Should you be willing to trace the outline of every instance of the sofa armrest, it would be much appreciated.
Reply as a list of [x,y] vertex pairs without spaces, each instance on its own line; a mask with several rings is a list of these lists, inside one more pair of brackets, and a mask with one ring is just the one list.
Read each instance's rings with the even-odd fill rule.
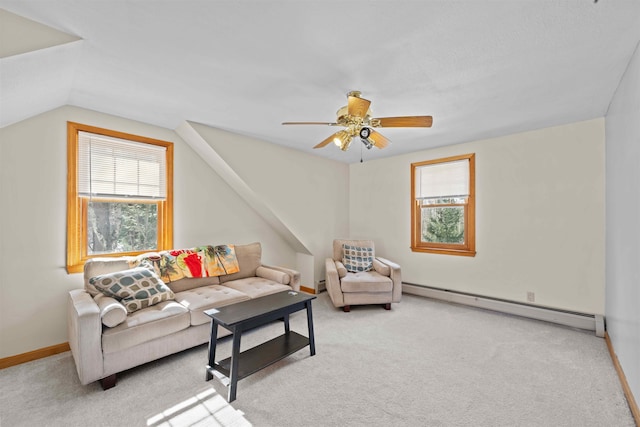
[[67,311],[67,327],[69,343],[81,384],[88,384],[102,378],[104,371],[102,347],[102,324],[100,314],[100,309],[89,293],[82,289],[77,289],[69,292],[69,297]]
[[262,267],[269,269],[274,270],[285,273],[289,275],[289,281],[288,285],[295,291],[300,291],[300,274],[298,271],[284,267],[276,266],[262,265]]
[[327,258],[325,261],[326,274],[325,277],[325,286],[334,306],[337,307],[344,307],[344,299],[340,284],[340,279],[337,266],[335,261],[331,258]]
[[397,264],[389,260],[380,257],[376,257],[377,260],[383,264],[389,267],[390,271],[389,277],[390,277],[393,283],[392,302],[400,302],[401,298],[402,290],[401,267]]

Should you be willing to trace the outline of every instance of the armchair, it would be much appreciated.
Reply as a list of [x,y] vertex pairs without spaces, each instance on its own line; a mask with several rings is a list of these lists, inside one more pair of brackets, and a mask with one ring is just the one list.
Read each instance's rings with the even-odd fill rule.
[[392,303],[400,302],[402,289],[401,280],[401,270],[399,265],[386,259],[375,256],[374,242],[370,240],[355,240],[335,239],[333,243],[333,257],[325,259],[326,279],[325,284],[331,300],[335,307],[342,307],[344,312],[349,312],[352,305],[381,304],[389,311]]

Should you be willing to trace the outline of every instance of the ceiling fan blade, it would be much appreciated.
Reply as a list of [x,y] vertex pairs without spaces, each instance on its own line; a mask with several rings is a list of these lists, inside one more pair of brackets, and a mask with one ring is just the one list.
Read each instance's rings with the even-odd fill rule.
[[334,122],[283,122],[282,125],[320,125],[337,126],[338,124]]
[[348,95],[348,114],[355,117],[364,118],[368,112],[371,101],[352,95]]
[[379,123],[378,127],[431,127],[433,120],[432,116],[407,116],[403,117],[392,117],[371,119],[372,121],[376,121]]
[[340,131],[333,134],[312,148],[314,148],[315,149],[324,147],[330,143],[333,142],[334,139]]
[[373,141],[375,146],[380,149],[382,149],[388,146],[390,142],[391,141],[378,132],[377,132],[372,129],[370,131],[369,139]]

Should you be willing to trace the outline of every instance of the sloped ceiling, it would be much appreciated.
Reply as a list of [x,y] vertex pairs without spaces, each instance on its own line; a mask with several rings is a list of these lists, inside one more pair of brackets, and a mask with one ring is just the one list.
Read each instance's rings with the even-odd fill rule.
[[[336,110],[346,103],[346,92],[359,89],[372,102],[373,116],[432,115],[435,121],[431,129],[381,129],[393,144],[384,150],[362,150],[365,160],[604,116],[622,75],[640,39],[640,0],[620,0],[422,1],[214,1],[0,0],[0,7],[11,13],[39,24],[23,22],[8,33],[3,29],[0,65],[0,128],[62,105],[73,105],[174,129],[185,119],[344,162],[360,162],[361,144],[354,143],[346,154],[332,145],[314,151],[312,147],[338,129],[321,126],[281,126],[282,121],[334,121]],[[27,43],[15,28],[30,28],[48,43]]]

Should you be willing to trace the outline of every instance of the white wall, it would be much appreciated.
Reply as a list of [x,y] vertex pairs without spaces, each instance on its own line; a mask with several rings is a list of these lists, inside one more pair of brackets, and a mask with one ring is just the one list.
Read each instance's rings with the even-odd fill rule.
[[[0,358],[16,355],[67,341],[65,310],[68,290],[82,287],[81,274],[68,275],[65,270],[66,220],[66,122],[71,121],[174,142],[174,247],[209,244],[262,242],[263,260],[268,263],[295,267],[298,255],[207,165],[178,137],[174,131],[74,107],[63,107],[0,129],[0,180],[1,219],[0,226]],[[312,156],[297,156],[296,164],[275,158],[285,153],[272,154],[266,149],[257,153],[264,174],[274,169],[265,179],[272,188],[265,189],[267,198],[273,197],[305,241],[321,240],[316,229],[297,217],[308,215],[315,221],[317,212],[329,205],[330,216],[335,209],[331,196],[321,184],[319,193],[313,194],[313,180],[322,178],[322,168],[313,166]],[[327,166],[326,175],[340,173],[340,168]],[[343,195],[337,190],[337,203],[346,199],[346,189]],[[252,164],[252,156],[236,152]],[[240,138],[233,143],[244,144]],[[348,168],[342,165],[346,177]],[[311,178],[305,173],[314,173]]]
[[640,187],[640,52],[637,48],[635,53],[610,105],[606,118],[606,226],[607,230],[606,245],[606,325],[608,334],[636,401],[640,398]]
[[308,155],[299,151],[236,134],[198,124],[192,124],[198,132],[226,162],[262,199],[311,253],[313,257],[314,283],[305,283],[304,286],[311,288],[320,280],[324,279],[324,259],[331,256],[333,239],[348,235],[349,200],[349,168],[346,164]]
[[[524,302],[528,291],[534,292],[538,305],[595,314],[604,314],[604,119],[594,120],[435,149],[374,161],[350,165],[350,230],[352,238],[371,238],[375,240],[377,253],[399,263],[405,282]],[[467,153],[476,153],[476,257],[466,257],[412,252],[410,248],[410,163]]]

